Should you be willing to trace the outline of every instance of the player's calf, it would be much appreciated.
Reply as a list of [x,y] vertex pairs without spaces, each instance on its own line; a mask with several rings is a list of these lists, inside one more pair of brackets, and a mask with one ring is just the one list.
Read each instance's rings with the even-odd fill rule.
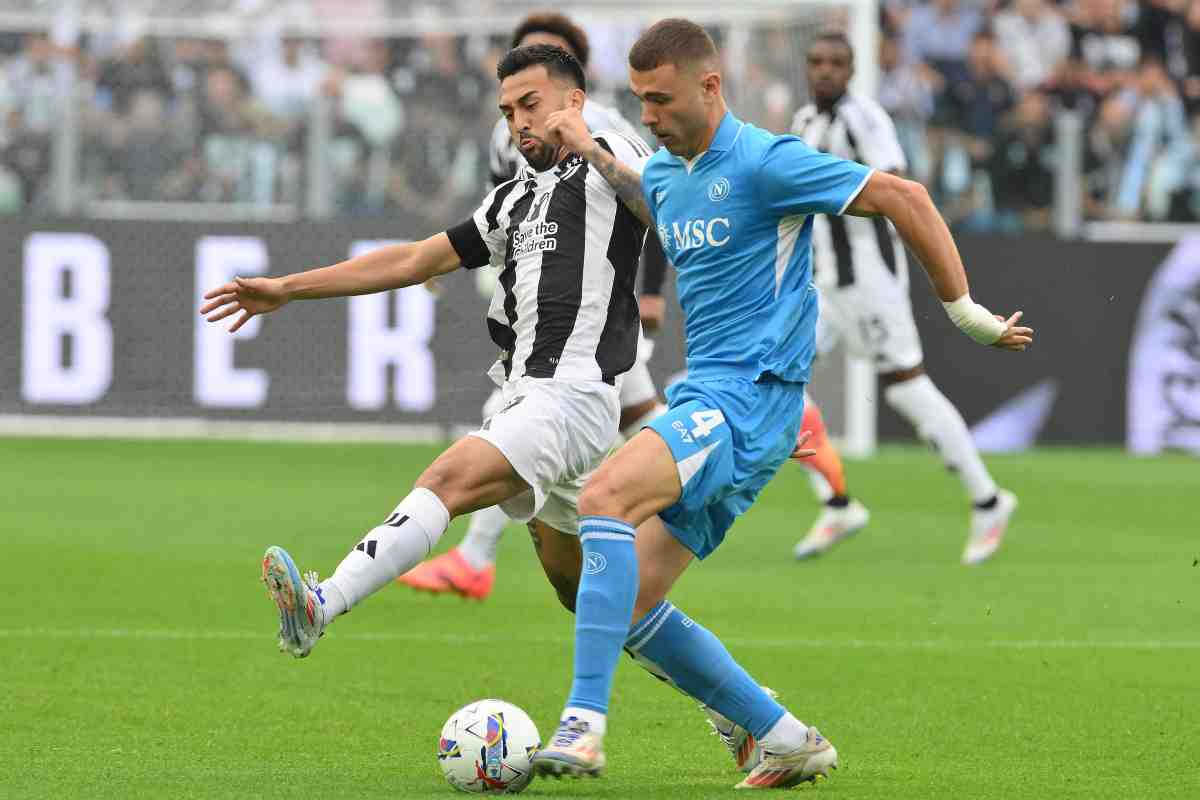
[[533,545],[547,579],[555,590],[561,604],[571,613],[575,613],[579,582],[582,556],[578,538],[554,529],[539,520],[534,519],[528,526]]

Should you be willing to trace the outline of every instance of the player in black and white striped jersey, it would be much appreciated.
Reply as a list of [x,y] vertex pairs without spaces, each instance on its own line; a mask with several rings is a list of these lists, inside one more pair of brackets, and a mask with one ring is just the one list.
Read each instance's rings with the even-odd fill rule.
[[[921,438],[931,443],[962,481],[973,504],[970,531],[961,560],[968,565],[988,559],[998,547],[1017,504],[1014,494],[997,487],[982,460],[960,413],[924,373],[922,349],[910,302],[906,253],[891,222],[881,218],[820,216],[813,221],[814,281],[822,293],[817,348],[826,353],[840,340],[853,352],[874,362],[882,383],[886,402],[912,424]],[[845,35],[833,32],[817,36],[807,55],[808,84],[813,101],[795,113],[792,131],[815,149],[858,162],[885,172],[905,173],[906,160],[891,119],[876,101],[847,90],[853,71],[853,51]],[[822,553],[865,524],[865,509],[855,501],[836,507],[828,506],[807,536],[796,546],[795,556],[804,558]]]
[[[513,30],[511,46],[515,48],[537,44],[546,44],[563,48],[577,58],[586,71],[589,63],[590,45],[586,32],[564,15],[553,12],[540,12],[527,17]],[[497,186],[513,178],[519,170],[526,165],[526,161],[510,134],[505,120],[500,118],[493,129],[489,147],[489,168],[492,185]],[[616,131],[633,138],[639,138],[635,128],[615,109],[589,98],[581,113],[591,131]]]
[[[641,427],[665,410],[647,365],[653,351],[653,336],[664,322],[665,306],[661,291],[665,276],[667,261],[656,231],[650,231],[644,245],[640,269],[641,279],[639,310],[644,334],[639,340],[638,359],[620,381],[621,420],[620,425],[621,440],[637,433]],[[554,12],[539,12],[525,17],[512,34],[512,47],[545,44],[561,47],[578,59],[587,72],[591,47],[586,32],[564,15]],[[490,172],[494,187],[512,178],[525,162],[507,129],[505,121],[500,119],[493,130],[489,158]],[[614,131],[623,135],[640,147],[645,146],[635,128],[614,108],[589,99],[581,113],[590,131]]]
[[[501,268],[486,320],[493,339],[503,352],[490,373],[498,385],[513,384],[524,377],[603,382],[612,386],[634,361],[637,347],[638,315],[633,286],[645,231],[611,190],[600,189],[601,179],[582,158],[572,154],[539,170],[534,158],[538,148],[546,148],[552,158],[557,148],[530,135],[522,147],[531,160],[515,177],[492,191],[470,220],[446,232],[467,267],[495,264]],[[624,163],[639,165],[652,155],[645,145],[615,132],[598,132],[594,139]]]
[[[510,520],[501,509],[492,507],[473,513],[466,534],[459,545],[403,574],[397,581],[419,590],[437,593],[453,593],[473,599],[486,599],[494,585],[496,549]],[[618,443],[630,437],[665,410],[647,365],[653,351],[652,334],[662,325],[665,306],[661,293],[667,262],[655,231],[646,238],[642,260],[639,314],[646,333],[638,341],[638,356],[633,367],[619,379],[619,398],[621,409]],[[561,47],[576,57],[586,71],[590,49],[587,33],[561,13],[541,12],[525,17],[512,34],[512,47],[543,44]],[[514,178],[528,164],[509,131],[506,119],[498,119],[489,145],[489,170],[493,186],[498,187]],[[632,125],[615,109],[589,98],[581,113],[590,130],[617,132],[639,149],[647,148]],[[486,299],[492,300],[497,271],[485,268],[477,273],[477,285]],[[490,395],[483,408],[483,419],[489,418],[505,404],[499,388]]]
[[[539,558],[563,601],[573,607],[580,566],[577,494],[613,444],[619,420],[617,380],[635,361],[639,327],[634,282],[646,226],[623,204],[612,187],[582,159],[549,140],[547,119],[553,112],[585,104],[586,79],[579,63],[562,49],[542,45],[512,50],[499,64],[501,107],[529,165],[514,179],[493,190],[469,220],[422,241],[388,246],[331,266],[280,277],[240,278],[209,291],[201,311],[213,322],[236,315],[233,332],[255,315],[277,310],[291,300],[349,296],[419,284],[462,267],[498,266],[502,272],[486,324],[501,354],[490,374],[501,384],[505,405],[480,428],[449,447],[420,475],[414,487],[385,520],[368,532],[323,583],[310,573],[302,576],[288,552],[274,545],[262,561],[263,579],[280,612],[280,647],[298,658],[308,655],[328,623],[426,558],[453,518],[498,503],[514,520],[530,522]],[[600,133],[595,139],[631,168],[638,169],[651,156],[648,148],[617,133]]]

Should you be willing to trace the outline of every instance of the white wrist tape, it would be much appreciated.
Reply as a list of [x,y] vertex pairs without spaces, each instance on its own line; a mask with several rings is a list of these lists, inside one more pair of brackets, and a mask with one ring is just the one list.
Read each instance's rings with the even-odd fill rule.
[[968,293],[951,302],[943,302],[943,306],[953,323],[967,335],[980,344],[990,345],[996,342],[1004,333],[1007,328],[1004,322],[996,319],[994,315],[981,305],[974,302]]

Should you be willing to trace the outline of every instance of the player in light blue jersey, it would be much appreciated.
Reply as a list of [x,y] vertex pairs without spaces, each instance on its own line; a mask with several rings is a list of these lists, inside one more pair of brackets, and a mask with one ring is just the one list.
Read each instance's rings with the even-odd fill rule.
[[[575,680],[556,736],[533,760],[539,774],[594,774],[603,763],[603,738],[613,670],[622,645],[644,660],[659,664],[692,696],[699,697],[760,742],[764,755],[739,788],[784,788],[826,773],[837,764],[837,751],[813,729],[800,722],[750,680],[716,638],[665,602],[666,593],[693,559],[709,555],[788,457],[798,432],[814,346],[817,300],[810,283],[812,214],[880,215],[890,219],[910,250],[918,257],[952,320],[976,342],[1021,351],[1032,341],[1032,330],[1018,326],[1020,311],[1005,320],[970,300],[966,275],[950,233],[922,185],[815,151],[794,136],[776,136],[736,119],[722,97],[718,54],[710,37],[693,22],[675,19],[658,22],[639,37],[629,55],[631,87],[642,103],[642,119],[663,145],[638,176],[593,142],[577,112],[559,112],[548,120],[547,129],[606,178],[633,212],[656,227],[677,273],[678,291],[685,319],[688,378],[668,391],[670,410],[619,450],[589,481],[579,499],[584,565],[576,606]],[[803,615],[788,621],[797,636],[809,629]]]

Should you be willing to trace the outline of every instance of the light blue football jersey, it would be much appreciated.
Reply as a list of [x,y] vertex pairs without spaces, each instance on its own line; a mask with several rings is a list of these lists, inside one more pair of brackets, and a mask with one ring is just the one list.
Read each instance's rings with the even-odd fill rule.
[[642,176],[643,189],[667,256],[677,269],[677,292],[684,313],[688,380],[736,376],[755,380],[766,373],[788,382],[807,383],[814,353],[817,300],[812,284],[811,257],[812,214],[842,214],[867,181],[872,169],[815,151],[794,136],[772,134],[726,113],[708,150],[689,162],[661,148],[648,162]]

